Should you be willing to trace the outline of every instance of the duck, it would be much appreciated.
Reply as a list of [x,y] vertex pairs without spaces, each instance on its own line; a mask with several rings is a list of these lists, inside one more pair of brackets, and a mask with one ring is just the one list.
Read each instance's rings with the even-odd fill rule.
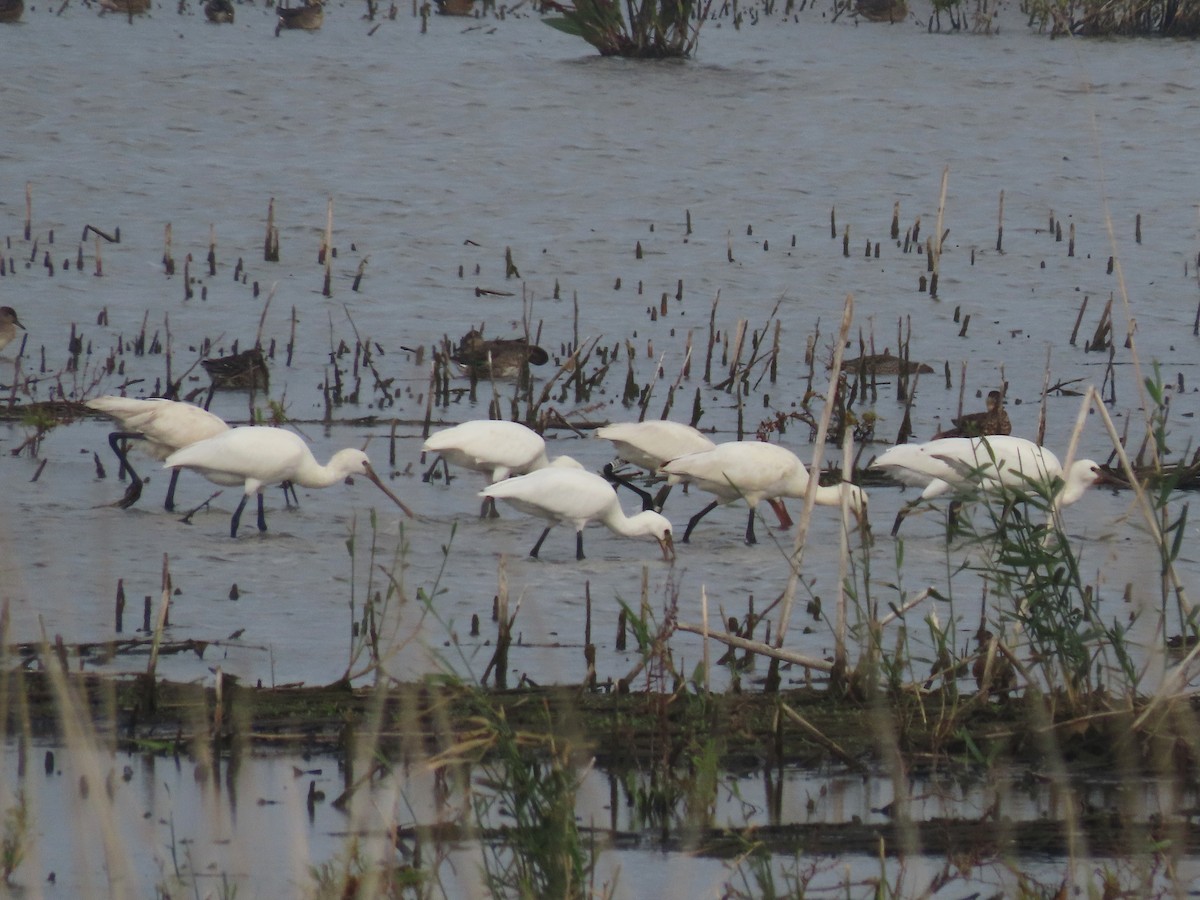
[[0,23],[15,23],[19,21],[24,11],[24,0],[0,0]]
[[297,7],[277,7],[276,11],[278,18],[276,36],[283,29],[297,29],[311,31],[319,30],[323,24],[324,10],[322,0],[306,0],[305,5]]
[[549,361],[549,354],[543,348],[529,343],[525,338],[485,339],[481,332],[473,329],[464,335],[450,357],[463,373],[478,378],[514,378],[520,376],[527,366],[544,364]]
[[0,352],[17,338],[17,328],[24,330],[25,326],[20,321],[14,308],[10,306],[1,306],[0,311]]
[[205,15],[208,21],[217,24],[233,24],[235,16],[235,12],[232,0],[208,0],[204,6]]
[[1003,394],[997,390],[991,390],[986,398],[986,411],[966,414],[953,420],[953,427],[936,433],[933,439],[940,439],[954,437],[975,437],[995,435],[1010,435],[1012,428],[1010,419],[1003,405]]

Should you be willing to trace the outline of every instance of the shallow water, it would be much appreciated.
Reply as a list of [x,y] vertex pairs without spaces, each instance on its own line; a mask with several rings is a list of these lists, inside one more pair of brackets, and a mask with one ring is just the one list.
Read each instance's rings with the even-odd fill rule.
[[[362,402],[333,410],[339,421],[377,414],[378,421],[301,428],[320,456],[365,441],[378,468],[388,462],[391,418],[399,418],[391,485],[419,514],[403,526],[406,603],[391,605],[392,675],[410,678],[443,665],[480,675],[491,655],[491,609],[502,558],[522,644],[512,650],[510,680],[573,681],[583,678],[584,604],[590,592],[601,679],[622,677],[637,659],[614,649],[619,598],[637,608],[644,578],[652,610],[677,596],[683,620],[699,621],[701,597],[732,616],[771,603],[787,583],[787,562],[772,542],[743,546],[744,512],[713,513],[669,568],[653,546],[588,530],[588,560],[576,564],[568,532],[551,535],[539,563],[525,558],[537,529],[510,511],[498,523],[477,520],[479,479],[466,472],[449,486],[421,483],[420,433],[429,381],[429,347],[485,322],[488,335],[520,334],[524,316],[558,360],[575,338],[623,348],[598,400],[552,404],[572,422],[637,418],[620,400],[628,340],[639,385],[663,367],[647,415],[659,416],[692,334],[695,356],[671,415],[686,420],[698,391],[708,426],[723,440],[737,436],[737,397],[701,382],[710,313],[727,340],[740,319],[766,329],[776,303],[783,336],[776,383],[764,377],[744,403],[746,429],[798,403],[808,385],[805,342],[818,329],[816,391],[847,294],[854,295],[854,335],[895,349],[898,320],[912,317],[911,354],[938,369],[921,379],[912,413],[917,437],[928,437],[957,410],[960,365],[967,364],[966,408],[1006,378],[1014,433],[1035,437],[1043,383],[1103,387],[1118,426],[1140,436],[1139,380],[1124,342],[1131,314],[1141,363],[1161,362],[1171,393],[1174,453],[1187,447],[1196,408],[1196,210],[1190,195],[1200,77],[1195,43],[1054,41],[1027,33],[1018,10],[1004,9],[994,36],[928,35],[921,26],[861,27],[811,11],[733,28],[726,19],[706,24],[697,61],[682,65],[602,59],[525,11],[480,23],[434,17],[425,35],[411,16],[367,23],[356,4],[331,5],[320,33],[274,35],[272,10],[239,5],[236,26],[208,26],[197,6],[161,6],[137,21],[38,4],[0,35],[6,71],[0,156],[0,246],[15,271],[0,280],[0,303],[15,306],[29,331],[20,370],[43,373],[32,399],[80,398],[121,389],[140,397],[197,362],[207,339],[217,353],[254,342],[275,343],[271,395],[296,420],[321,420],[333,346],[369,338],[387,397],[362,373]],[[118,581],[129,598],[124,634],[140,625],[142,597],[158,598],[165,555],[175,589],[168,637],[214,640],[202,659],[188,653],[159,660],[162,676],[210,680],[213,667],[261,683],[327,683],[350,667],[352,607],[385,582],[367,554],[375,508],[380,562],[390,564],[402,534],[399,513],[368,484],[302,492],[298,511],[268,492],[268,534],[227,537],[236,491],[226,490],[186,526],[160,509],[166,478],[157,474],[134,509],[109,507],[122,491],[100,421],[84,420],[51,431],[36,457],[3,453],[0,588],[11,609],[10,640],[112,638]],[[1128,615],[1121,592],[1132,581],[1134,604],[1158,604],[1144,573],[1158,566],[1126,497],[1094,491],[1066,515],[1108,617]],[[934,515],[906,523],[903,574],[885,530],[907,495],[872,490],[871,584],[881,603],[943,580],[963,551],[946,550]],[[949,169],[938,299],[917,290],[927,259],[888,240],[894,202],[903,234],[920,216],[922,241],[935,232],[943,170]],[[816,511],[803,570],[827,605],[836,587],[839,528],[830,510]],[[1047,398],[1047,444],[1064,451],[1081,400],[1055,392]],[[957,578],[956,629],[964,646],[978,625],[979,578],[967,573]],[[830,629],[796,612],[786,645],[816,656],[832,652]],[[1108,354],[1084,352],[1109,295],[1115,295],[1114,387],[1105,380]],[[605,445],[558,431],[554,445],[596,470],[610,459]],[[891,385],[880,387],[878,436],[890,441],[904,414]],[[438,425],[486,416],[487,390],[435,413]],[[317,250],[333,202],[332,297],[325,297]],[[1109,442],[1094,414],[1083,431],[1080,453],[1106,459]],[[268,204],[273,197],[282,261],[261,261]],[[237,423],[248,420],[245,395],[217,395],[213,410]],[[686,671],[703,657],[700,638],[678,634],[673,645]],[[144,325],[171,353],[138,356],[128,344]],[[178,502],[190,509],[215,489],[185,474]],[[666,509],[678,528],[705,501],[676,494]],[[72,324],[88,345],[77,372],[64,371]],[[16,449],[29,428],[0,425],[0,451]],[[808,459],[807,428],[793,424],[783,440]],[[0,382],[12,382],[16,343],[0,353]],[[170,224],[176,276],[164,275],[164,230]],[[32,240],[24,241],[25,183],[33,190]],[[144,668],[139,655],[103,664],[116,672]],[[86,225],[121,234],[120,243],[98,245]],[[216,238],[217,275],[206,274],[210,226]],[[1185,585],[1195,580],[1196,554],[1184,544]],[[1004,192],[1003,253],[995,251],[1000,191]],[[186,300],[182,263],[190,252],[193,296]],[[437,588],[431,616],[414,597]],[[1153,644],[1156,624],[1142,619],[1139,637]],[[505,279],[506,247],[521,275]],[[197,365],[184,390],[205,388]],[[1086,295],[1076,346],[1067,344]],[[469,636],[471,615],[483,618],[482,635]],[[124,374],[101,371],[111,352]],[[337,358],[350,384],[352,354]],[[296,317],[292,365],[283,363]],[[909,616],[918,647],[925,628]],[[666,293],[668,314],[650,317]]]

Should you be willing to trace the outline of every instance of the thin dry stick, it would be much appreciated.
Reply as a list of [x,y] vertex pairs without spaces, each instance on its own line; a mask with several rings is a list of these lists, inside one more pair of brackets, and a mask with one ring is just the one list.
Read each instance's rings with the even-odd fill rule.
[[813,460],[807,489],[794,543],[791,569],[783,600],[775,638],[775,647],[782,647],[786,634],[798,587],[804,547],[815,501],[816,491],[826,437],[838,387],[843,352],[853,319],[854,300],[852,294],[848,294],[845,301],[843,315],[834,352],[825,402],[814,443]]
[[[277,281],[272,283],[261,313],[256,333],[255,348],[262,348],[262,338],[265,325],[265,320],[272,300],[275,294],[278,283]],[[294,318],[294,307],[293,309],[293,320]],[[293,322],[293,331],[294,329],[294,320]]]
[[[849,520],[849,493],[843,492],[841,496],[841,518],[843,526],[839,531],[839,570],[836,591],[837,616],[835,642],[835,665],[839,671],[846,671],[846,637],[847,623],[845,586],[849,570],[849,532],[845,525]],[[844,481],[852,468],[853,440],[852,429],[846,428],[843,432],[843,447],[842,472]],[[812,471],[810,479],[810,493],[816,489],[812,486],[817,482],[818,471]]]
[[711,691],[710,669],[710,643],[708,639],[709,618],[708,611],[708,602],[706,586],[702,585],[701,593],[702,609],[704,686],[707,693]]
[[943,222],[946,198],[948,189],[949,167],[948,165],[943,169],[941,187],[934,240],[933,271],[935,275],[940,274],[940,258],[942,251],[942,243],[944,238],[943,229]]
[[853,770],[860,772],[865,772],[865,766],[858,760],[853,757],[834,741],[826,736],[807,720],[785,703],[781,703],[781,708],[787,717],[798,725],[818,743],[823,746],[840,759]]
[[907,613],[910,610],[931,596],[932,588],[926,588],[900,606],[901,607],[893,607],[891,612],[876,622],[877,626],[881,628]]
[[750,651],[760,655],[805,668],[829,673],[833,668],[833,664],[828,661],[777,648],[763,642],[749,639],[725,632],[706,630],[703,625],[681,622],[677,622],[675,626],[676,630],[708,637],[719,641],[731,647]]

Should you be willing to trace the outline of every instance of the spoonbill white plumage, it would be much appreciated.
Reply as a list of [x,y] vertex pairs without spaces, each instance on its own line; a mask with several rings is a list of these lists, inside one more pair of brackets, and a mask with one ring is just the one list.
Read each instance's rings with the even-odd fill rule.
[[527,474],[494,483],[482,491],[480,495],[488,498],[504,500],[526,514],[549,520],[551,524],[544,529],[529,555],[536,558],[547,535],[555,524],[571,524],[576,530],[576,559],[585,559],[583,548],[583,530],[590,522],[599,522],[618,535],[629,537],[654,537],[667,560],[674,558],[671,522],[655,511],[642,511],[630,517],[621,508],[614,488],[603,477],[579,468],[553,465]]
[[[120,462],[120,471],[128,472],[131,482],[119,505],[125,509],[137,501],[142,491],[143,481],[134,471],[121,444],[122,440],[137,440],[141,449],[152,458],[163,460],[177,450],[226,431],[230,428],[220,417],[196,405],[164,399],[137,399],[106,395],[87,401],[84,406],[107,415],[120,425],[121,430],[109,434],[109,443]],[[178,468],[172,472],[165,502],[166,511],[174,510],[174,494],[179,473]]]
[[[501,420],[472,420],[433,433],[425,442],[422,448],[423,452],[434,452],[445,462],[485,474],[494,482],[540,469],[549,465],[544,438],[536,432],[521,423]],[[489,498],[483,503],[480,515],[496,515],[494,501]],[[436,459],[434,465],[426,472],[424,480],[428,481],[437,463]]]
[[0,350],[2,350],[17,337],[17,327],[24,329],[24,325],[20,322],[14,309],[9,306],[1,306],[0,311]]
[[1100,465],[1092,459],[1077,459],[1065,473],[1056,454],[1032,441],[1014,436],[996,435],[976,438],[955,437],[936,439],[925,443],[901,444],[888,449],[871,464],[870,468],[885,471],[903,483],[923,488],[921,496],[905,505],[898,513],[892,531],[893,536],[897,533],[904,518],[921,502],[947,494],[959,496],[980,491],[995,493],[1011,491],[1026,495],[1036,493],[1052,497],[1056,509],[1077,502],[1090,486],[1100,480]]
[[288,481],[309,488],[324,488],[360,474],[372,481],[411,518],[413,513],[379,478],[363,451],[351,448],[338,450],[324,466],[318,462],[303,439],[294,433],[283,429],[263,426],[245,426],[231,429],[178,450],[166,458],[165,468],[190,468],[216,484],[244,486],[244,494],[231,520],[230,534],[235,538],[242,512],[251,494],[257,495],[259,531],[266,531],[262,492],[266,485]]
[[[756,543],[754,528],[755,511],[759,502],[784,497],[802,498],[806,495],[810,476],[802,461],[792,452],[778,445],[753,440],[722,443],[711,450],[686,455],[670,461],[660,468],[663,473],[694,485],[718,498],[690,519],[682,541],[687,542],[696,524],[717,506],[744,500],[750,509],[744,540],[748,544]],[[867,509],[867,496],[857,485],[845,483],[816,487],[816,504],[826,506],[840,506],[843,495],[847,496],[851,512],[861,521]]]
[[[712,449],[717,445],[696,428],[686,424],[667,420],[614,423],[600,427],[594,433],[596,438],[611,441],[619,458],[655,474],[665,462],[687,454]],[[674,482],[671,478],[655,497],[618,475],[606,465],[605,477],[629,489],[641,497],[644,509],[661,509]]]

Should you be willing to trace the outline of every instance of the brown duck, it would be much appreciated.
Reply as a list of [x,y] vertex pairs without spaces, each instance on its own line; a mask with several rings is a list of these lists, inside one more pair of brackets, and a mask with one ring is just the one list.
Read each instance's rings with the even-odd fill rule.
[[549,361],[549,354],[541,347],[529,344],[525,338],[496,339],[486,340],[478,330],[470,330],[460,341],[450,358],[467,374],[472,374],[478,378],[507,378],[518,377],[526,365],[542,365]]
[[312,31],[320,29],[323,23],[323,3],[318,0],[314,0],[298,7],[277,7],[278,22],[276,30],[276,35],[283,29],[298,29]]
[[1007,413],[1003,406],[1003,394],[997,390],[991,390],[986,398],[986,411],[966,414],[953,420],[953,427],[934,434],[934,439],[954,437],[978,437],[992,435],[1011,435],[1011,422]]

